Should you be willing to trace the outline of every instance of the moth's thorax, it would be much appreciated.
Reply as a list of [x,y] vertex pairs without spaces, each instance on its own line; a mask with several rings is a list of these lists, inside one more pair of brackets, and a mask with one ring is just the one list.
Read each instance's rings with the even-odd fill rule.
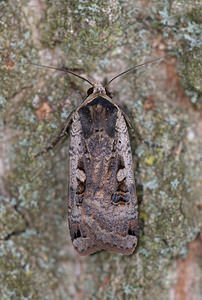
[[106,90],[105,89],[102,85],[101,83],[97,82],[93,85],[93,94],[106,94]]

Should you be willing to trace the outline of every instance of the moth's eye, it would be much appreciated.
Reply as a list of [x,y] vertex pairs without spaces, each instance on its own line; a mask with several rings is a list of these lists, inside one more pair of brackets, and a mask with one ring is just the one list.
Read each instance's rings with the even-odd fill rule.
[[87,90],[87,94],[88,96],[92,94],[93,92],[93,87],[92,87]]

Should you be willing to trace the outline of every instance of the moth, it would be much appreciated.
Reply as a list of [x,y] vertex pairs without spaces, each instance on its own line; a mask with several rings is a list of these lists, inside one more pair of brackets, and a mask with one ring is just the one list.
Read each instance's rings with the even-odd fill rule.
[[[62,139],[69,133],[70,137],[69,146],[69,165],[68,170],[69,180],[68,213],[69,230],[74,248],[81,255],[88,255],[100,250],[105,250],[128,255],[132,254],[137,245],[138,237],[138,205],[135,186],[133,162],[129,137],[128,130],[131,126],[130,120],[121,109],[113,100],[107,89],[108,85],[115,79],[122,75],[131,71],[140,66],[144,64],[133,67],[119,74],[113,78],[104,86],[100,83],[92,83],[87,79],[67,69],[60,69],[52,67],[34,64],[41,67],[46,67],[70,73],[88,82],[92,87],[88,89],[87,96],[83,101],[70,115],[60,133],[50,146],[35,155],[38,156],[50,150]],[[152,63],[158,59],[156,59],[145,63]]]

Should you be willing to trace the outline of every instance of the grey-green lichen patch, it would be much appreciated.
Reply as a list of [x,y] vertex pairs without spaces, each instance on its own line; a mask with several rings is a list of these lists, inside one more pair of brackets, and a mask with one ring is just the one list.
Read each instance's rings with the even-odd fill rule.
[[73,62],[73,67],[77,67],[78,64],[81,67],[85,66],[85,71],[89,71],[89,67],[95,67],[95,63],[100,56],[107,52],[109,48],[113,49],[114,45],[121,37],[121,32],[118,20],[120,16],[120,7],[118,2],[94,1],[81,1],[74,2],[72,1],[60,1],[60,3],[47,1],[45,3],[45,9],[43,12],[43,19],[47,19],[47,22],[41,22],[38,26],[41,32],[43,43],[47,47],[53,48],[59,44],[66,56],[66,61],[62,62],[69,67]]
[[166,30],[170,34],[175,32],[176,40],[178,44],[178,48],[177,50],[180,62],[179,67],[179,74],[185,87],[187,94],[191,96],[190,98],[192,103],[201,109],[201,88],[202,84],[201,77],[201,61],[202,31],[200,11],[200,4],[193,1],[174,1],[172,4],[172,8],[170,14],[170,16],[175,18],[176,22],[171,26],[172,30]]
[[201,55],[201,51],[199,48],[198,50],[192,51],[184,54],[184,58],[183,56],[180,63],[180,68],[182,72],[181,76],[186,88],[186,92],[189,97],[190,95],[191,102],[198,107],[201,108],[202,102],[201,103],[202,83],[202,76],[201,68],[202,70]]
[[[24,219],[23,218],[18,212],[16,208],[16,205],[15,200],[11,201],[11,200],[8,202],[7,200],[5,203],[3,199],[1,199],[0,218],[1,222],[0,227],[0,240],[4,240],[10,238],[10,236],[24,232],[26,228],[26,224]],[[9,202],[13,203],[13,205],[9,205],[11,204]]]

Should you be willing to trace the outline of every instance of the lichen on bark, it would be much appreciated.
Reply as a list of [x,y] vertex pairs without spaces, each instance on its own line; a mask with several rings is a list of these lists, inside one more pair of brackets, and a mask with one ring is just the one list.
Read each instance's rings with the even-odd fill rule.
[[[186,257],[188,243],[195,239],[199,230],[199,219],[198,215],[200,167],[198,163],[199,159],[200,135],[198,122],[201,105],[200,101],[199,34],[199,15],[195,13],[199,8],[199,2],[195,1],[62,1],[1,1],[0,46],[1,55],[0,110],[1,143],[0,147],[1,203],[0,216],[1,220],[0,231],[0,299],[89,299],[169,299],[176,276],[176,257]],[[88,77],[97,80],[109,79],[120,71],[151,58],[168,54],[168,56],[158,64],[142,69],[121,79],[111,87],[115,99],[128,113],[135,128],[147,141],[161,145],[161,148],[138,143],[131,132],[131,140],[136,168],[135,174],[138,188],[140,232],[139,244],[134,254],[130,257],[106,252],[101,252],[82,259],[75,254],[70,242],[66,218],[67,186],[67,162],[68,158],[67,143],[35,161],[33,155],[39,151],[55,136],[70,111],[81,102],[87,88],[87,84],[62,73],[30,66],[26,62],[33,62],[60,67],[64,65]],[[5,58],[9,50],[15,65],[9,71],[5,67]]]

